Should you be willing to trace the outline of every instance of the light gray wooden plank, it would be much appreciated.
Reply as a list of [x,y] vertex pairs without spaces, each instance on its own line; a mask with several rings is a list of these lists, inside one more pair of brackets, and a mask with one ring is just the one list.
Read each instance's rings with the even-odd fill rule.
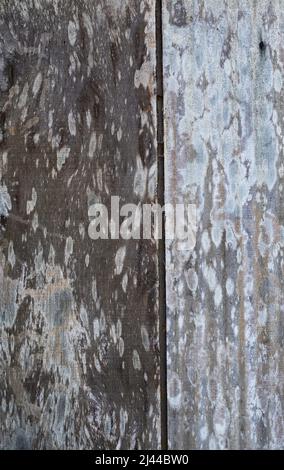
[[198,225],[196,246],[191,252],[177,251],[176,243],[167,242],[168,382],[168,419],[170,448],[195,449],[282,449],[284,441],[283,418],[283,242],[284,224],[283,217],[283,133],[284,1],[220,0],[164,0],[163,5],[163,20],[164,66],[166,203],[187,201],[196,204]]
[[119,195],[122,203],[150,202],[155,199],[156,156],[155,41],[155,4],[153,0],[139,1],[95,0],[68,1],[4,0],[0,2],[0,142],[0,209],[1,213],[0,268],[0,448],[74,449],[157,448],[160,441],[157,263],[157,246],[150,241],[123,240],[93,241],[88,236],[88,207],[98,200],[110,207],[111,195]]

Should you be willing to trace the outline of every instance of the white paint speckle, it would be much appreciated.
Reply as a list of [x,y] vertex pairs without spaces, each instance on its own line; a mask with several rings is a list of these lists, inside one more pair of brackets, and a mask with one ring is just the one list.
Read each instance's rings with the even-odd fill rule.
[[227,295],[230,296],[233,294],[234,290],[234,283],[232,279],[230,278],[228,278],[226,282],[226,287]]
[[137,156],[137,167],[134,179],[134,193],[140,197],[142,200],[144,196],[145,196],[147,183],[147,169],[143,167],[143,164],[141,159],[140,156]]
[[93,329],[94,339],[97,340],[95,339],[99,338],[100,334],[100,323],[98,318],[95,318],[93,322]]
[[76,134],[76,121],[73,113],[72,110],[69,113],[68,117],[68,121],[69,131],[72,136],[75,136]]
[[124,349],[124,341],[122,337],[119,338],[119,344],[118,342],[119,348],[119,353],[120,357],[123,357],[125,347]]
[[185,277],[188,288],[192,291],[195,292],[198,286],[198,277],[194,269],[190,269],[186,271],[185,272]]
[[200,430],[200,437],[202,441],[205,441],[207,439],[208,435],[208,428],[206,424],[205,426],[203,426]]
[[147,353],[150,349],[150,344],[149,335],[147,330],[145,326],[143,324],[141,327],[141,335],[142,341],[145,351],[147,351]]
[[215,290],[214,297],[215,306],[218,307],[219,307],[222,301],[222,289],[220,285],[218,284]]
[[281,71],[279,69],[276,69],[275,73],[274,71],[274,88],[277,93],[280,93],[281,90],[283,85],[283,81]]
[[39,142],[40,138],[40,134],[38,133],[36,133],[33,137],[34,144],[37,145]]
[[115,258],[115,273],[116,275],[120,275],[122,273],[123,269],[126,252],[126,247],[124,246],[122,247],[120,247],[117,252]]
[[133,353],[133,357],[132,358],[133,362],[133,366],[135,370],[141,370],[141,363],[139,354],[136,349],[135,351],[134,349]]
[[205,264],[203,268],[203,273],[206,280],[209,286],[209,289],[213,292],[215,289],[217,281],[216,277],[216,273],[213,267],[206,264]]
[[37,194],[35,188],[32,188],[32,199],[27,201],[27,205],[26,210],[28,215],[34,210],[37,202]]
[[29,86],[28,83],[26,83],[21,94],[19,98],[18,105],[18,106],[21,110],[26,104],[28,95]]
[[169,405],[174,409],[179,409],[181,405],[182,391],[182,386],[181,381],[179,377],[175,372],[171,372],[168,379],[168,397]]
[[76,42],[77,36],[76,26],[74,22],[73,21],[69,21],[68,28],[68,36],[69,42],[71,46],[74,46]]
[[58,171],[60,171],[68,158],[70,153],[70,148],[69,148],[65,146],[57,152],[57,167]]
[[97,141],[96,134],[97,133],[93,132],[90,139],[89,148],[89,158],[94,158],[95,153],[96,149]]
[[89,266],[90,258],[88,253],[85,257],[85,264],[87,268]]
[[127,290],[128,280],[128,276],[127,272],[126,272],[123,277],[122,282],[122,288],[124,292],[125,294]]
[[89,109],[86,113],[86,119],[88,128],[90,129],[92,121],[92,118],[90,110]]
[[263,308],[259,310],[258,317],[258,323],[261,327],[265,327],[267,322],[268,315],[267,313],[267,309],[268,308],[264,307]]
[[38,217],[38,215],[36,211],[33,216],[32,225],[33,231],[36,232],[39,226]]
[[101,367],[99,359],[97,358],[95,354],[93,356],[94,360],[94,364],[96,369],[100,374],[101,372]]
[[118,142],[120,142],[122,138],[122,131],[121,126],[117,132],[117,138]]
[[205,253],[207,254],[209,252],[211,243],[210,240],[209,235],[207,230],[205,230],[202,234],[201,241],[202,247]]
[[151,80],[153,76],[153,69],[152,65],[150,61],[146,61],[142,64],[141,68],[135,71],[134,80],[134,84],[137,89],[141,86],[145,89],[148,87]]
[[38,93],[40,89],[42,82],[42,74],[43,73],[39,72],[36,77],[34,82],[32,91],[33,93],[34,98]]
[[16,260],[16,259],[13,246],[13,242],[11,240],[8,247],[8,260],[12,268],[14,268]]
[[65,264],[67,265],[69,261],[70,257],[73,252],[73,239],[69,236],[66,241],[65,250]]
[[156,163],[152,165],[149,171],[148,178],[148,193],[150,200],[154,200],[157,193],[157,167]]

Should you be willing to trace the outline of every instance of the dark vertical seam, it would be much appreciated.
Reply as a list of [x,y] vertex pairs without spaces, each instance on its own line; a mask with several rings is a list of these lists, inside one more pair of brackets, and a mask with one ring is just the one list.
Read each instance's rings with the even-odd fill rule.
[[[160,378],[161,422],[161,448],[166,451],[168,447],[168,428],[167,405],[167,350],[166,346],[167,342],[166,299],[166,289],[165,238],[165,215],[163,215],[163,219],[162,238],[159,242],[158,254],[159,260],[159,332],[160,354]],[[165,203],[164,157],[164,112],[163,89],[163,48],[162,25],[162,0],[156,0],[156,85],[157,89],[156,93],[157,103],[157,146],[158,168],[157,184],[158,188],[157,193],[158,202],[162,208]]]

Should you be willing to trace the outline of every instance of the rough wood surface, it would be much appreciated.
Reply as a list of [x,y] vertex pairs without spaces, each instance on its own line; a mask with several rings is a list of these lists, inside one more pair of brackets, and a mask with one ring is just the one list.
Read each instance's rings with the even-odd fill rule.
[[166,160],[166,202],[191,202],[197,205],[198,227],[196,247],[192,252],[178,252],[175,243],[167,244],[168,370],[168,422],[170,447],[187,449],[264,448],[274,449],[283,448],[284,436],[283,408],[284,404],[283,297],[283,249],[284,245],[283,194],[284,163],[283,159],[284,103],[283,73],[284,69],[284,1],[222,0],[164,0],[163,20]]
[[79,448],[157,448],[160,442],[157,265],[157,247],[150,241],[121,240],[93,241],[88,236],[88,208],[95,202],[102,202],[109,207],[111,194],[120,196],[123,204],[155,200],[156,172],[155,44],[155,1],[82,0],[78,1],[36,0],[0,0],[0,220],[0,447],[50,449]]

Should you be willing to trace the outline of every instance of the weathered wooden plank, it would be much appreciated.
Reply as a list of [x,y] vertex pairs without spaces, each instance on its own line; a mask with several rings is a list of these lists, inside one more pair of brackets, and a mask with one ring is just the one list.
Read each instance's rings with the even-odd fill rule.
[[155,1],[83,0],[79,1],[35,0],[2,0],[0,4],[0,142],[0,209],[1,213],[0,268],[0,444],[0,448],[77,448],[157,448],[160,441],[157,266],[157,246],[148,240],[92,240],[88,235],[88,208],[95,202],[103,202],[109,209],[112,195],[120,196],[122,203],[152,202],[155,198],[156,162],[155,46]]
[[171,448],[215,449],[234,448],[283,448],[284,437],[283,422],[283,315],[284,311],[283,294],[283,143],[284,117],[283,113],[284,25],[284,1],[220,0],[169,0],[164,2],[163,19],[166,158],[166,203],[189,202],[196,204],[198,226],[196,246],[192,252],[177,251],[175,243],[167,243],[168,372],[169,443]]

